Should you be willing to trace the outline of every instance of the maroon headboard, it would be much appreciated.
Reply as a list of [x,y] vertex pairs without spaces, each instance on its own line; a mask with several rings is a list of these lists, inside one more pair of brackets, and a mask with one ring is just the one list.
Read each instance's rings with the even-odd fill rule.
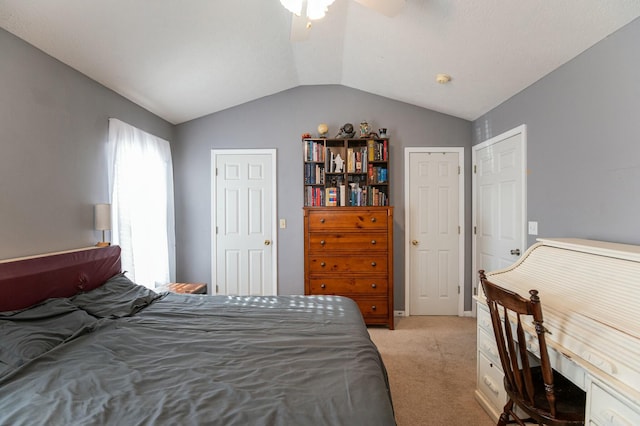
[[0,311],[23,309],[53,297],[69,297],[81,291],[86,291],[96,288],[121,271],[120,246],[109,246],[102,248],[89,248],[60,253],[27,258],[0,263]]

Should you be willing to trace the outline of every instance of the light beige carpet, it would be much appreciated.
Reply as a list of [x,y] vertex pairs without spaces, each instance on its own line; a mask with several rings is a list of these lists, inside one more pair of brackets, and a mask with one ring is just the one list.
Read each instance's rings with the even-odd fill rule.
[[468,318],[441,316],[412,316],[410,317],[396,317],[396,329],[392,331],[379,327],[368,327],[371,337],[381,353],[388,372],[396,419],[398,426],[489,426],[495,424],[474,399],[474,392],[476,380],[476,318]]

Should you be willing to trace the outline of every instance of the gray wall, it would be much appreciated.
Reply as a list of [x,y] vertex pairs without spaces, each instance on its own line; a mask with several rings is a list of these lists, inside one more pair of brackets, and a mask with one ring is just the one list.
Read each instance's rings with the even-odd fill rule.
[[93,207],[95,203],[108,202],[108,183],[105,150],[107,139],[109,117],[114,117],[168,140],[172,139],[173,126],[5,31],[0,28],[0,259],[93,245],[102,238],[100,232],[93,230]]
[[[301,134],[307,132],[315,133],[318,123],[328,123],[331,135],[335,135],[342,124],[350,122],[357,126],[364,119],[375,129],[387,126],[391,139],[390,156],[391,200],[394,208],[395,309],[404,309],[404,154],[404,147],[433,146],[465,147],[467,167],[470,163],[471,122],[341,86],[306,86],[292,89],[177,126],[173,154],[176,190],[177,274],[179,280],[209,282],[211,273],[210,222],[210,155],[211,149],[236,148],[277,148],[278,216],[287,220],[287,229],[279,229],[278,239],[279,245],[279,294],[303,294],[303,175]],[[470,222],[470,175],[466,183],[467,229]],[[470,296],[470,271],[467,267],[466,287]],[[470,260],[470,242],[467,243],[467,259]],[[471,298],[466,302],[469,310]]]
[[[539,222],[539,237],[576,237],[635,244],[640,244],[640,53],[640,18],[631,23],[477,120],[473,124],[473,140],[475,144],[522,124],[527,124],[528,194],[527,200],[528,220]],[[529,236],[529,244],[535,242],[535,237]]]
[[[178,280],[210,281],[210,149],[215,148],[278,148],[278,216],[287,219],[288,228],[279,232],[279,281],[281,294],[303,293],[302,233],[302,176],[300,133],[314,132],[318,123],[327,122],[333,135],[344,122],[358,123],[365,118],[376,128],[386,127],[390,130],[392,163],[392,201],[395,207],[395,253],[396,309],[404,309],[404,247],[403,150],[409,146],[464,146],[469,171],[471,139],[475,144],[522,124],[528,125],[528,220],[538,220],[540,237],[571,236],[640,244],[640,131],[636,125],[640,103],[640,56],[636,54],[640,33],[638,19],[472,123],[457,118],[340,86],[299,87],[199,119],[175,127],[0,29],[0,258],[93,245],[101,236],[93,228],[93,204],[108,201],[105,148],[109,117],[115,117],[172,142],[176,185],[176,211]],[[470,176],[467,172],[466,228],[470,229]],[[471,270],[468,265],[464,282],[470,295]],[[470,258],[470,239],[467,235],[467,265]]]

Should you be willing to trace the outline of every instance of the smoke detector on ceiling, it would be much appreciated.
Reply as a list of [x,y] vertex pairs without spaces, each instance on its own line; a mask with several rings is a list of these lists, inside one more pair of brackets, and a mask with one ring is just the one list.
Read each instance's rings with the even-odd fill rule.
[[436,82],[440,84],[445,84],[451,81],[451,76],[447,74],[437,74],[436,77]]

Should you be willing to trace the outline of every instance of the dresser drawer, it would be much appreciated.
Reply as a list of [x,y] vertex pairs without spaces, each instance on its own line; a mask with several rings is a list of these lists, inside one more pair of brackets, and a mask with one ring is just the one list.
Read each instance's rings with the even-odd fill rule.
[[494,334],[490,334],[479,327],[477,337],[478,350],[482,352],[489,360],[491,362],[497,365],[501,365],[498,349],[496,344]]
[[387,255],[373,255],[360,256],[356,255],[348,256],[310,255],[308,259],[309,271],[311,274],[318,273],[381,273],[383,274],[387,272]]
[[387,303],[387,299],[383,298],[377,298],[359,297],[355,297],[351,297],[353,298],[357,304],[363,316],[366,320],[370,318],[378,317],[387,318],[389,313]]
[[601,426],[618,425],[623,426],[640,425],[640,406],[636,403],[627,400],[605,386],[601,385],[597,382],[591,382],[589,387],[588,396],[589,400],[587,417],[591,424]]
[[484,353],[479,351],[478,354],[478,368],[477,387],[479,392],[481,392],[494,408],[497,413],[502,412],[502,408],[507,401],[508,397],[504,388],[504,375],[498,364],[494,363],[490,359],[486,357]]
[[491,317],[487,307],[484,303],[478,302],[477,305],[477,323],[478,327],[486,331],[489,335],[493,336],[493,330]]
[[378,211],[365,210],[351,211],[314,211],[312,210],[308,212],[308,225],[310,231],[317,231],[335,229],[355,230],[362,229],[373,230],[377,229],[382,230],[387,230],[387,224],[388,214],[386,210]]
[[309,250],[315,252],[319,252],[331,250],[347,250],[351,251],[355,250],[378,251],[385,251],[388,249],[387,244],[387,234],[383,232],[363,232],[359,233],[314,233],[310,234],[308,240],[309,246]]
[[386,295],[388,288],[387,277],[374,278],[352,277],[342,277],[338,278],[330,277],[312,278],[309,281],[311,293],[316,295],[325,294],[355,294]]

